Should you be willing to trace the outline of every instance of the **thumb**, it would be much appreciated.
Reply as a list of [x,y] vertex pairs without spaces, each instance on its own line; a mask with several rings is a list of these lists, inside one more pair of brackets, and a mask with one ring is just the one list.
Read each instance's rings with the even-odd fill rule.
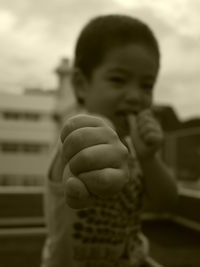
[[63,176],[63,180],[65,196],[67,204],[72,208],[77,209],[84,208],[90,206],[92,201],[91,200],[91,196],[85,185],[79,178],[74,176],[71,172],[69,165],[70,164],[67,164],[64,170]]

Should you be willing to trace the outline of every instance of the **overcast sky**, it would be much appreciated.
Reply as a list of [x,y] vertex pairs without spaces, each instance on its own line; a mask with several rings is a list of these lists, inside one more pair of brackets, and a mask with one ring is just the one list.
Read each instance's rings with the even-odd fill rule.
[[115,12],[119,12],[132,15],[142,19],[150,25],[154,31],[160,42],[162,57],[162,65],[159,79],[155,91],[155,99],[157,102],[171,104],[175,107],[180,117],[185,118],[192,116],[196,116],[200,117],[200,0],[194,0],[82,0],[0,0],[0,91],[15,92],[17,93],[28,87],[56,88],[57,84],[56,76],[53,71],[63,57],[72,58],[74,44],[77,36],[84,23],[97,14],[101,14]]

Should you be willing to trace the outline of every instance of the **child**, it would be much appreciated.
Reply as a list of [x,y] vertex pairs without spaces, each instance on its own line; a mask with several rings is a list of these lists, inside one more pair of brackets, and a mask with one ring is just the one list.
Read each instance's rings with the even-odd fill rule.
[[44,250],[42,267],[138,267],[145,266],[147,253],[141,232],[141,224],[140,217],[144,200],[159,208],[165,208],[173,205],[177,194],[175,182],[169,171],[159,157],[159,152],[163,137],[162,132],[152,113],[153,88],[159,71],[160,61],[160,56],[158,44],[154,35],[147,25],[139,20],[125,15],[102,15],[93,19],[84,27],[77,41],[72,77],[73,86],[79,109],[79,115],[73,116],[65,121],[61,133],[61,145],[52,164],[47,184],[46,207],[48,235]]

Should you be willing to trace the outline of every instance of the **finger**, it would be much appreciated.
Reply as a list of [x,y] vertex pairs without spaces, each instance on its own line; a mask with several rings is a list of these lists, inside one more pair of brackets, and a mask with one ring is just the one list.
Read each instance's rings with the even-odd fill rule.
[[83,115],[79,115],[72,117],[66,121],[66,122],[61,132],[61,141],[64,142],[65,138],[72,132],[77,129],[85,127],[94,127],[105,126],[106,123],[105,122],[102,118],[99,117],[82,114]]
[[147,110],[145,112],[141,112],[138,116],[137,118],[138,128],[145,127],[145,126],[150,124],[151,125],[155,125],[153,126],[157,129],[161,129],[160,124],[157,119],[156,119],[151,111]]
[[129,181],[130,176],[128,167],[125,164],[124,167],[125,168],[117,169],[108,168],[100,170],[96,170],[80,174],[79,177],[87,186],[88,190],[99,197],[106,198],[110,197],[120,192],[125,184]]
[[158,141],[162,140],[163,138],[163,133],[161,128],[159,124],[156,122],[152,120],[152,121],[142,123],[138,124],[138,130],[141,137],[145,142],[146,143],[152,143],[158,139]]
[[118,141],[118,137],[115,131],[109,128],[104,126],[105,127],[88,127],[82,128],[75,130],[68,135],[65,139],[63,145],[62,151],[63,157],[65,160],[65,162],[69,161],[73,156],[85,148],[101,144],[106,144],[116,142]]
[[140,113],[139,111],[138,117],[140,120],[140,117],[153,117],[153,113],[151,109],[149,108],[144,110],[143,109]]
[[150,133],[155,133],[159,135],[163,135],[162,134],[161,128],[156,125],[152,123],[147,123],[149,124],[145,124],[139,127],[138,128],[139,134],[143,137],[149,134]]
[[93,201],[91,196],[83,182],[79,179],[75,177],[71,177],[64,181],[64,183],[65,195],[67,204],[72,208],[77,209],[85,208],[91,206]]
[[127,118],[129,125],[131,138],[133,142],[134,145],[137,146],[135,145],[140,145],[141,143],[141,139],[139,135],[137,121],[137,117],[133,114],[129,114]]
[[154,127],[157,127],[157,123],[154,119],[150,117],[145,117],[147,118],[143,117],[139,117],[141,118],[137,118],[137,120],[138,128],[142,128],[146,126],[147,125],[154,125]]
[[158,147],[158,146],[162,144],[162,140],[163,140],[162,136],[156,132],[152,132],[148,133],[145,137],[144,135],[144,140],[147,145],[154,146]]
[[65,194],[66,201],[70,207],[75,208],[87,207],[90,204],[91,200],[91,196],[84,183],[76,177],[74,177],[70,169],[69,164],[67,164],[64,169],[63,176],[63,182]]
[[70,168],[73,174],[78,175],[83,172],[87,172],[92,170],[103,169],[108,167],[113,168],[120,168],[123,163],[124,162],[125,162],[128,156],[128,151],[126,147],[121,143],[119,143],[114,146],[109,144],[103,144],[90,147],[82,150],[73,157],[71,159],[69,162]]

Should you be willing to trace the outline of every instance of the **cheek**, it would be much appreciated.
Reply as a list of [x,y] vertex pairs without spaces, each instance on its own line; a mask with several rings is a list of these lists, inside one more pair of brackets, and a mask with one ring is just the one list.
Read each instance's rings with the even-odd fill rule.
[[87,104],[86,108],[91,112],[97,113],[108,116],[112,114],[116,106],[116,102],[113,98],[109,98],[109,97],[102,94],[99,94],[97,98],[96,96],[91,98],[90,99]]
[[115,111],[123,100],[123,92],[106,85],[106,86],[101,85],[101,86],[96,87],[96,90],[93,90],[89,96],[87,100],[88,100],[88,106],[90,109],[90,111],[96,112],[100,113],[104,115],[111,116],[115,113]]
[[145,95],[143,98],[143,106],[146,108],[148,108],[152,106],[152,104],[153,100],[152,95]]
[[99,97],[100,100],[102,104],[102,106],[104,106],[108,108],[106,109],[114,110],[119,105],[123,98],[123,94],[119,92],[114,91],[113,93],[110,89],[110,92],[106,92],[106,94],[101,93],[103,94]]

